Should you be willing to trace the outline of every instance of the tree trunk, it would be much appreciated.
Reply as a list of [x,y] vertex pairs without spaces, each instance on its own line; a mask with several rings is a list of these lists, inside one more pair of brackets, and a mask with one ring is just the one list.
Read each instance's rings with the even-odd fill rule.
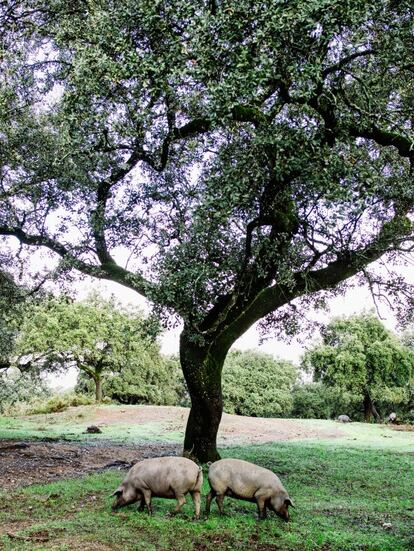
[[101,403],[102,399],[102,381],[101,377],[96,377],[95,379],[94,377],[95,387],[95,399],[96,403]]
[[184,451],[190,454],[202,462],[214,461],[220,458],[217,448],[217,434],[222,415],[223,407],[221,384],[221,374],[227,350],[214,348],[214,343],[198,345],[184,329],[180,339],[180,359],[191,400],[191,408],[187,424],[184,443]]
[[377,422],[381,422],[381,419],[375,407],[369,394],[370,393],[366,393],[364,396],[364,416],[365,422],[371,422],[371,420],[372,414]]

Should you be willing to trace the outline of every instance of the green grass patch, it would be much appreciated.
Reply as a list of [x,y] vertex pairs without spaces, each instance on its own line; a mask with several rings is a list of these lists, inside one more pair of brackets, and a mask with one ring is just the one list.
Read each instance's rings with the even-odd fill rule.
[[331,445],[358,448],[367,448],[386,449],[403,452],[414,452],[414,431],[400,431],[396,430],[390,425],[356,422],[345,424],[339,424],[338,422],[329,420],[306,420],[304,419],[300,420],[301,426],[308,426],[311,428],[318,428],[327,430],[335,428],[340,430],[342,434],[340,438],[318,438],[318,444],[332,446]]
[[[99,423],[95,415],[97,407],[93,406],[71,408],[66,411],[57,413],[32,415],[23,417],[19,416],[12,417],[0,416],[0,439],[18,439],[33,440],[46,438],[81,441],[109,440],[119,442],[145,442],[152,441],[175,442],[181,441],[184,433],[174,430],[168,430],[168,423],[161,422],[129,423],[127,419],[122,423],[115,423],[102,426],[102,434],[87,434],[86,429],[89,425]],[[100,406],[100,410],[108,408],[119,408],[119,406]]]
[[[111,471],[74,480],[67,480],[45,485],[32,486],[12,493],[0,495],[0,546],[6,551],[17,549],[44,550],[109,549],[138,550],[243,550],[248,549],[275,550],[333,550],[401,551],[414,548],[414,454],[380,449],[368,449],[298,443],[279,443],[274,445],[228,448],[222,455],[242,458],[263,465],[278,473],[297,505],[291,512],[291,523],[285,523],[273,515],[267,521],[257,522],[255,504],[225,499],[226,516],[220,517],[214,502],[209,520],[192,521],[193,509],[190,497],[182,513],[172,518],[166,517],[175,505],[171,500],[154,499],[154,517],[138,512],[133,505],[116,514],[110,512],[111,494],[125,474],[118,471]],[[208,491],[205,479],[204,494]]]

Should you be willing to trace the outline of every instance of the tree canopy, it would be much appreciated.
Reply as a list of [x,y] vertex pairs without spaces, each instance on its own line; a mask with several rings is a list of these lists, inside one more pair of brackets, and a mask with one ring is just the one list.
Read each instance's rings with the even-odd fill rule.
[[[120,365],[113,365],[110,370],[103,374],[102,385],[102,391],[104,396],[121,403],[127,404],[181,405],[181,399],[185,388],[178,362],[161,355],[158,346],[153,345],[144,348],[137,353],[129,357],[127,362]],[[86,373],[81,371],[78,377],[76,391],[89,392],[93,387],[93,383]]]
[[223,390],[224,410],[228,413],[234,413],[240,415],[264,417],[279,417],[288,416],[293,404],[291,391],[298,375],[296,367],[289,361],[276,359],[271,355],[252,350],[243,352],[235,350],[229,353],[226,359],[223,370]]
[[385,254],[387,261],[411,250],[413,193],[413,77],[412,2],[408,0],[264,0],[260,1],[150,0],[101,1],[23,0],[6,7],[1,15],[0,138],[1,189],[0,234],[17,238],[24,247],[42,247],[61,260],[58,268],[63,274],[74,269],[93,276],[114,280],[144,295],[166,319],[172,313],[184,321],[180,359],[193,401],[184,445],[201,458],[216,458],[215,437],[222,412],[220,373],[228,348],[253,324],[261,319],[264,327],[295,330],[302,319],[290,302],[322,301],[321,291],[331,291],[356,273],[367,279],[373,294],[406,299],[400,314],[412,314],[412,293],[401,278],[366,268]]
[[33,307],[22,323],[16,345],[18,352],[22,355],[30,355],[32,363],[37,363],[42,370],[54,370],[65,369],[73,365],[86,374],[94,381],[96,390],[96,401],[102,401],[102,380],[109,374],[120,370],[134,362],[140,364],[151,363],[160,355],[155,339],[157,329],[141,312],[124,310],[113,299],[105,300],[97,295],[91,295],[87,301],[77,302],[63,298],[46,300]]
[[350,391],[354,394],[360,394],[364,401],[365,419],[369,422],[372,412],[379,421],[379,415],[373,403],[376,396],[381,400],[381,395],[388,395],[394,391],[398,395],[407,383],[414,372],[414,354],[406,347],[371,313],[345,318],[338,318],[329,323],[322,333],[323,343],[315,346],[305,354],[303,362],[304,366],[313,370],[315,380]]

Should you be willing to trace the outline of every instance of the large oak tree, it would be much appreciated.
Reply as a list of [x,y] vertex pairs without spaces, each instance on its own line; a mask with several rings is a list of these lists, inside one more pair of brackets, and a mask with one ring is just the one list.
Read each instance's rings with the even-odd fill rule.
[[71,269],[121,283],[147,298],[166,319],[172,315],[183,321],[180,357],[192,404],[183,446],[203,461],[217,458],[216,436],[222,413],[221,370],[230,346],[259,319],[270,329],[291,320],[290,330],[302,316],[289,306],[332,289],[356,274],[363,274],[376,294],[384,283],[389,292],[406,289],[391,274],[383,281],[367,266],[387,254],[409,250],[412,232],[413,180],[414,43],[412,39],[413,12],[412,1],[382,0],[210,0],[14,0],[2,8],[0,117],[1,209],[0,234],[17,238],[25,248],[44,247],[61,259],[61,272]]

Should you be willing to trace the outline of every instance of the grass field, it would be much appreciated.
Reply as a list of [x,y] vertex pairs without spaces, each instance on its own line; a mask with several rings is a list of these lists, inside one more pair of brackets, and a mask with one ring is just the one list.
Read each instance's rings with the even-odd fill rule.
[[103,434],[87,434],[86,429],[93,421],[83,414],[81,418],[77,418],[72,412],[65,412],[58,416],[53,414],[33,416],[32,418],[0,417],[0,439],[42,439],[47,438],[79,441],[110,440],[116,442],[145,442],[158,440],[163,441],[182,441],[183,433],[168,430],[167,426],[160,422],[153,422],[136,425],[120,424],[106,426]]
[[[9,493],[0,493],[0,548],[6,550],[146,550],[263,550],[363,550],[396,551],[414,549],[414,433],[392,431],[383,427],[354,424],[345,427],[345,437],[330,440],[278,442],[256,446],[226,447],[221,455],[243,458],[267,467],[278,473],[295,502],[295,509],[291,510],[291,523],[285,523],[273,515],[265,521],[257,522],[255,505],[226,498],[225,504],[226,515],[220,518],[215,503],[209,519],[194,522],[191,498],[181,514],[171,518],[166,515],[174,506],[174,501],[154,499],[154,514],[152,518],[145,513],[138,513],[133,505],[116,514],[111,513],[110,507],[112,500],[109,496],[123,477],[123,472],[111,471],[45,485],[32,486]],[[27,420],[21,420],[19,438],[33,436],[36,426],[27,428]],[[10,437],[8,423],[20,421],[1,419],[0,427],[2,437]],[[151,426],[151,439],[164,440],[163,428]],[[141,437],[148,438],[148,428],[142,427]],[[135,428],[134,437],[139,439],[139,429]],[[204,494],[208,491],[205,481]]]

